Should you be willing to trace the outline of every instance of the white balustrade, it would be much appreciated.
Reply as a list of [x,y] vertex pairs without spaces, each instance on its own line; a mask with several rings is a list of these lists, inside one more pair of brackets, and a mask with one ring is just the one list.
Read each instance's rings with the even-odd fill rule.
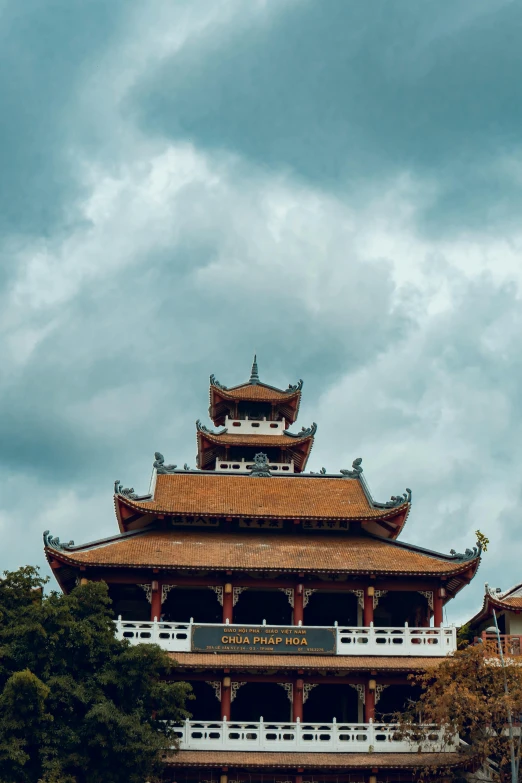
[[191,652],[191,623],[155,622],[139,621],[135,622],[118,619],[116,623],[116,637],[121,640],[127,640],[133,645],[145,643],[157,644],[163,649],[170,652]]
[[[440,657],[445,656],[455,651],[457,646],[455,627],[426,628],[400,627],[372,627],[336,627],[336,654],[340,655]],[[192,623],[168,622],[126,621],[119,619],[115,622],[117,639],[126,639],[132,644],[153,643],[170,652],[191,652]],[[229,628],[230,625],[196,623],[196,625],[211,628]],[[305,629],[313,626],[277,626],[283,629]],[[238,650],[231,648],[231,653]]]
[[250,419],[247,417],[244,419],[232,419],[226,417],[225,422],[225,426],[229,434],[254,435],[280,435],[284,433],[286,424],[285,420],[273,421],[265,419]]
[[[234,460],[216,459],[215,470],[230,473],[247,473],[251,471],[254,466],[253,460],[240,459],[242,460]],[[294,461],[292,460],[291,462],[285,463],[270,462],[268,466],[271,472],[278,473],[294,473]]]
[[422,740],[409,739],[401,736],[397,725],[373,723],[364,724],[350,723],[316,723],[296,722],[280,723],[264,722],[261,718],[260,722],[248,722],[218,721],[212,722],[188,721],[174,728],[182,750],[272,751],[295,752],[335,752],[380,753],[453,752],[457,750],[457,740],[446,744],[442,731],[436,727],[424,727]]
[[409,627],[406,623],[405,627],[376,627],[372,625],[364,628],[358,627],[338,627],[337,632],[337,655],[370,655],[399,656],[441,657],[453,652],[457,649],[456,631],[455,627],[425,628]]

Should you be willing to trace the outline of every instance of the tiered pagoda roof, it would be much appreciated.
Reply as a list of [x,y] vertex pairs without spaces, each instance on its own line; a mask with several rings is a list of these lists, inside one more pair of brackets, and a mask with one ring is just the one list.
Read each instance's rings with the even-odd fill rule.
[[226,416],[234,409],[234,405],[243,402],[255,402],[268,404],[281,414],[288,424],[294,423],[297,417],[301,398],[301,392],[303,383],[300,379],[297,384],[288,386],[285,390],[269,385],[260,381],[256,356],[254,356],[250,379],[245,383],[230,387],[223,386],[212,374],[210,378],[210,399],[209,416],[216,426],[224,424]]
[[485,585],[485,592],[482,606],[480,610],[468,623],[473,626],[492,616],[494,609],[498,612],[505,611],[513,612],[516,614],[522,613],[522,584],[520,583],[503,592],[490,588],[488,584]]

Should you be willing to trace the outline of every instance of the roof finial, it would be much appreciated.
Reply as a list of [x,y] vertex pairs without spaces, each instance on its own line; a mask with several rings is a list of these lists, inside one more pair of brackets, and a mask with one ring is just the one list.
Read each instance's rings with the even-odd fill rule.
[[259,383],[259,378],[257,361],[257,357],[255,354],[252,366],[250,380],[250,384],[255,385]]

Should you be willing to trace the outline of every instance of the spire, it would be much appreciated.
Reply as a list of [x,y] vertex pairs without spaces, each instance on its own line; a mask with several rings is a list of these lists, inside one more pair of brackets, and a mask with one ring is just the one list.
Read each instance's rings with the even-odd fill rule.
[[255,354],[252,366],[250,379],[249,383],[253,385],[257,385],[259,382],[259,376],[258,371],[257,358]]

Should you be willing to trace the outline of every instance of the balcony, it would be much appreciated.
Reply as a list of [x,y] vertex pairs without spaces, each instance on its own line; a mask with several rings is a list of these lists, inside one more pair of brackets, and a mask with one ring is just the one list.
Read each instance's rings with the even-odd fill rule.
[[[217,458],[215,467],[216,471],[235,473],[249,473],[254,466],[253,460],[246,460],[243,458],[240,460],[227,460]],[[286,463],[270,462],[268,466],[271,472],[276,473],[294,473],[294,461]]]
[[[128,640],[131,644],[154,643],[169,652],[219,652],[281,654],[296,653],[310,655],[397,656],[434,657],[444,656],[456,650],[456,629],[451,627],[446,628],[380,627],[356,627],[280,626],[276,628],[264,625],[245,628],[231,625],[165,622],[142,622],[124,621],[120,618],[115,622],[117,639]],[[307,638],[307,633],[312,645],[305,649],[297,642]],[[205,645],[205,638],[210,643]]]
[[[522,655],[522,636],[518,635],[500,634],[500,643],[504,657],[518,657]],[[499,654],[499,645],[496,633],[491,633],[483,632],[481,636],[484,647],[488,654],[498,656]]]
[[365,723],[361,724],[333,722],[326,724],[300,722],[276,723],[261,721],[244,723],[222,721],[211,722],[189,721],[175,728],[181,750],[207,750],[284,752],[403,753],[432,752],[456,752],[459,740],[449,743],[444,741],[443,732],[434,726],[420,742],[401,737],[397,726],[392,724]]

